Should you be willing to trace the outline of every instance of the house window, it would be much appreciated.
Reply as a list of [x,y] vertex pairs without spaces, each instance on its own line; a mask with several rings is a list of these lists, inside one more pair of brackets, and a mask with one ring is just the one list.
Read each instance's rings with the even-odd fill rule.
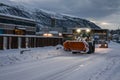
[[25,35],[26,31],[25,30],[15,29],[15,34],[18,35]]

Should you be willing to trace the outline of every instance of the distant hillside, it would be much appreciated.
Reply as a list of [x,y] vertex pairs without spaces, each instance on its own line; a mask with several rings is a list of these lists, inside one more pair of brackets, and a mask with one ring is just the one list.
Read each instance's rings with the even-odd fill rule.
[[43,26],[52,27],[59,27],[66,28],[81,27],[86,27],[94,29],[100,29],[100,27],[93,23],[87,20],[79,18],[66,15],[58,14],[49,12],[49,11],[42,10],[36,9],[34,11],[30,11],[22,6],[16,6],[8,5],[1,3],[0,4],[0,13],[12,15],[23,17],[32,19],[36,20],[37,23]]
[[22,17],[29,18],[31,17],[30,13],[29,13],[26,11],[25,10],[23,7],[15,6],[11,6],[1,3],[0,4],[0,13],[8,14]]

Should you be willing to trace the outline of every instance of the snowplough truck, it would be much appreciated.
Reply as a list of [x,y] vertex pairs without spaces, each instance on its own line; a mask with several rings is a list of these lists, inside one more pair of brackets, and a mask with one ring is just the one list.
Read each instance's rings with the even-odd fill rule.
[[73,53],[79,52],[82,53],[86,53],[91,54],[89,53],[94,53],[95,49],[95,43],[91,35],[91,30],[90,29],[82,28],[78,28],[73,30],[74,40],[66,40],[63,44],[64,50],[67,51],[71,51]]

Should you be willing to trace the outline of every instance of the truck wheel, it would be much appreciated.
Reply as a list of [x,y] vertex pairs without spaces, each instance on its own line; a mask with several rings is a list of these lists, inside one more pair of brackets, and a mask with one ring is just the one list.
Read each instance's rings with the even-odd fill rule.
[[95,51],[95,46],[93,44],[92,49],[92,53],[96,52]]
[[89,51],[86,53],[91,54],[93,50],[92,43],[89,42],[88,45],[89,43]]
[[95,41],[93,41],[92,49],[92,53],[96,52],[95,51]]

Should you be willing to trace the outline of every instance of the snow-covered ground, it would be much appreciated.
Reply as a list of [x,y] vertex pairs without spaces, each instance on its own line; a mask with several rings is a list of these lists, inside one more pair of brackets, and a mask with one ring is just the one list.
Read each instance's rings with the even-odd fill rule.
[[55,49],[59,46],[53,47],[41,47],[43,48],[30,49],[30,51],[27,51],[22,54],[20,54],[20,51],[22,50],[10,50],[0,51],[0,80],[120,80],[120,44],[119,44],[112,42],[109,44],[109,48],[96,48],[96,50],[94,54],[72,54],[71,52],[67,52],[62,49]]
[[[43,60],[44,59],[53,57],[63,55],[65,55],[63,51],[65,50],[63,50],[61,45],[58,45],[54,47],[53,46],[47,47],[36,48],[22,49],[16,49],[0,51],[0,67],[6,66],[12,64],[21,63],[29,61],[39,60]],[[25,51],[22,53],[21,55],[21,51]],[[62,49],[57,49],[57,48],[61,48]],[[67,53],[66,55],[68,55]]]

